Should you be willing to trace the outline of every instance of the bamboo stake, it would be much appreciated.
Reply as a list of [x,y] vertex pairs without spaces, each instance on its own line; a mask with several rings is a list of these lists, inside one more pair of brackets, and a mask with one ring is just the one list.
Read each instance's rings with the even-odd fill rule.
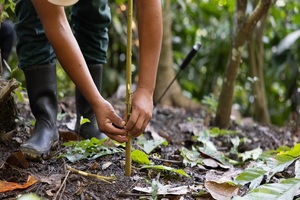
[[[126,60],[126,112],[127,122],[129,119],[131,114],[132,94],[131,88],[132,78],[131,68],[132,62],[132,24],[133,4],[133,0],[128,0],[127,23],[127,39]],[[132,139],[129,135],[128,137],[128,141],[126,144],[126,149],[125,166],[125,176],[130,176],[131,174],[131,164],[132,160],[131,156],[132,146]]]

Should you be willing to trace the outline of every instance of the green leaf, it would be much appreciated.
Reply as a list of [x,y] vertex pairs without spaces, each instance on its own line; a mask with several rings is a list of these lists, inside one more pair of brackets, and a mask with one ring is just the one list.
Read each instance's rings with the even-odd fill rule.
[[210,110],[212,114],[215,114],[217,109],[218,103],[218,101],[214,94],[210,94],[209,96],[204,96],[203,101],[202,99],[201,103],[208,106],[209,112]]
[[161,165],[144,165],[140,168],[143,169],[149,169],[164,170],[171,172],[176,173],[180,175],[182,175],[186,177],[188,177],[190,176],[186,174],[184,170],[180,169],[174,169],[174,168]]
[[153,178],[151,185],[152,190],[151,195],[152,199],[155,200],[156,200],[158,195],[157,196],[158,192],[160,183],[154,179]]
[[82,125],[86,123],[90,123],[91,121],[87,118],[83,118],[81,115],[80,120],[80,125]]
[[163,140],[149,140],[145,142],[143,146],[144,146],[143,150],[148,154],[149,154],[156,148],[162,144],[163,144],[167,141]]
[[230,139],[232,144],[233,144],[233,145],[230,150],[230,153],[234,154],[238,154],[238,147],[240,144],[240,138],[239,137],[235,137]]
[[22,89],[20,85],[19,88],[14,91],[14,94],[18,97],[19,101],[23,104],[24,102],[23,94],[21,92]]
[[192,167],[193,167],[198,164],[201,164],[203,159],[200,156],[199,150],[198,152],[193,146],[193,149],[191,150],[189,150],[184,147],[183,147],[180,149],[181,155],[183,158],[183,162],[186,166],[189,165]]
[[17,197],[17,200],[42,200],[44,199],[40,197],[34,193],[29,193],[25,194],[22,194]]
[[245,170],[236,177],[235,182],[235,183],[240,185],[244,185],[248,183],[250,183],[249,189],[253,189],[260,185],[260,184],[263,179],[264,175],[267,172],[261,168],[248,168]]
[[300,179],[294,178],[290,178],[292,179],[287,179],[282,181],[279,183],[266,184],[258,187],[255,189],[251,191],[246,195],[242,197],[234,197],[233,200],[258,200],[262,199],[273,200],[292,200],[300,186]]
[[300,178],[300,160],[297,160],[295,163],[295,178]]
[[151,163],[148,157],[148,155],[147,155],[143,152],[139,150],[135,150],[131,152],[132,160],[138,163],[143,164],[150,165]]
[[142,135],[141,136],[137,138],[137,144],[143,148],[144,152],[148,154],[149,154],[155,149],[161,145],[167,146],[168,144],[168,143],[165,139],[161,138],[163,139],[152,139],[150,140],[144,137],[146,136]]
[[203,147],[200,147],[198,148],[200,152],[205,154],[210,157],[215,159],[220,162],[220,163],[225,164],[225,157],[223,153],[219,151],[218,151],[213,142],[209,141],[205,141],[207,142],[203,143]]
[[260,156],[262,154],[262,150],[259,146],[258,148],[248,151],[239,154],[239,157],[242,157],[242,161],[245,162],[245,161],[250,159],[257,160]]
[[291,150],[287,150],[284,154],[294,157],[299,157],[300,155],[300,143],[296,144]]
[[267,174],[267,183],[271,178],[272,176],[278,172],[280,172],[282,171],[290,165],[296,160],[299,158],[300,154],[299,144],[298,144],[294,146],[295,147],[291,149],[286,151],[287,152],[279,152],[276,156],[276,162],[277,162],[275,167]]
[[62,153],[57,157],[62,158],[60,157],[65,157],[71,162],[76,162],[76,161],[85,159],[89,160],[93,160],[102,156],[108,155],[121,152],[123,151],[122,149],[115,147],[105,146],[104,143],[109,138],[105,138],[101,140],[99,140],[96,138],[92,138],[89,140],[73,141],[62,144],[67,147],[65,153]]
[[213,128],[209,130],[212,137],[216,137],[229,135],[233,135],[238,133],[238,131],[233,131],[224,129],[220,129],[216,127]]

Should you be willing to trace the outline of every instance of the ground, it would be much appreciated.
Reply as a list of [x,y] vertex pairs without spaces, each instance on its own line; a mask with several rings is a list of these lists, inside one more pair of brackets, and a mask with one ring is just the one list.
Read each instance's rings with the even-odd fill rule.
[[[118,153],[101,157],[94,160],[81,160],[73,163],[64,158],[56,158],[60,153],[64,152],[63,142],[78,136],[70,128],[75,118],[74,98],[70,97],[60,100],[60,107],[59,124],[61,140],[48,159],[39,161],[24,160],[19,153],[19,145],[29,137],[32,117],[26,98],[24,103],[17,102],[19,116],[18,127],[0,138],[0,180],[22,184],[26,182],[29,175],[33,175],[38,182],[27,188],[0,193],[0,199],[16,199],[18,194],[34,193],[45,199],[102,199],[149,199],[151,195],[132,190],[136,187],[149,187],[154,179],[165,185],[196,187],[194,191],[181,195],[173,195],[159,196],[159,199],[213,199],[204,187],[204,181],[208,171],[213,167],[198,165],[192,167],[184,165],[180,151],[182,147],[190,148],[195,145],[200,145],[192,138],[195,134],[211,126],[212,118],[205,110],[188,111],[183,109],[160,106],[156,107],[153,117],[144,135],[151,138],[154,131],[167,140],[169,144],[156,149],[150,154],[159,156],[151,156],[150,160],[157,165],[162,165],[185,170],[189,177],[163,171],[140,169],[138,164],[133,163],[132,176],[124,176],[125,164],[125,153]],[[282,128],[261,126],[245,120],[243,125],[232,122],[232,130],[237,130],[239,138],[247,138],[246,142],[239,146],[239,153],[259,147],[264,150],[275,149],[280,146],[285,145],[292,147],[299,139],[288,127]],[[219,151],[229,152],[232,146],[230,140],[232,136],[224,136],[211,139]],[[68,170],[68,165],[72,168],[93,174],[108,176],[114,175],[117,179],[111,183],[106,183],[95,178],[82,175]],[[117,110],[121,112],[124,108],[123,102],[112,98],[110,100]],[[139,148],[134,140],[134,148]],[[240,193],[244,192],[241,188]]]

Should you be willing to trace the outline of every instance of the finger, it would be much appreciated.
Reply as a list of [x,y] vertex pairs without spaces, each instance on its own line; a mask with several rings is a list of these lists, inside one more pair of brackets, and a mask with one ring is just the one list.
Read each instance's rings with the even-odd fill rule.
[[136,137],[143,133],[144,129],[143,130],[144,118],[140,116],[132,130],[129,132],[130,134],[131,135],[135,137]]
[[111,118],[111,122],[117,127],[120,128],[124,128],[126,123],[126,122],[115,113],[114,113]]
[[101,131],[107,134],[114,135],[126,136],[127,135],[127,131],[123,128],[115,127],[112,123],[108,123],[104,129],[104,127],[99,131]]
[[120,143],[127,142],[128,142],[128,137],[127,136],[123,136],[117,135],[106,134],[108,137]]
[[133,129],[139,117],[139,112],[132,111],[131,115],[125,127],[126,130],[131,133],[132,130],[133,132]]

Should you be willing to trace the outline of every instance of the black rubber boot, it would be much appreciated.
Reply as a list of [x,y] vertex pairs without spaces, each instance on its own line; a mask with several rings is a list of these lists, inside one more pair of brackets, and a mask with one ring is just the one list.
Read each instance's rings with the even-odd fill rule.
[[[93,137],[100,139],[101,139],[107,136],[106,135],[100,132],[98,126],[97,122],[96,117],[91,107],[77,87],[76,88],[75,95],[76,105],[77,119],[75,128],[77,132],[81,136],[86,139],[90,139]],[[103,65],[101,64],[96,64],[94,65],[89,65],[88,67],[94,82],[99,92],[100,90],[101,92],[102,79],[103,69]],[[80,125],[80,121],[81,117],[89,119],[91,121]]]
[[44,158],[49,155],[51,147],[58,141],[59,137],[57,125],[56,123],[58,106],[57,94],[56,75],[56,63],[52,63],[46,65],[36,66],[23,70],[25,77],[31,110],[36,120],[35,126],[32,135],[26,142],[22,144],[20,148],[23,153],[27,158],[32,159],[37,159]]

